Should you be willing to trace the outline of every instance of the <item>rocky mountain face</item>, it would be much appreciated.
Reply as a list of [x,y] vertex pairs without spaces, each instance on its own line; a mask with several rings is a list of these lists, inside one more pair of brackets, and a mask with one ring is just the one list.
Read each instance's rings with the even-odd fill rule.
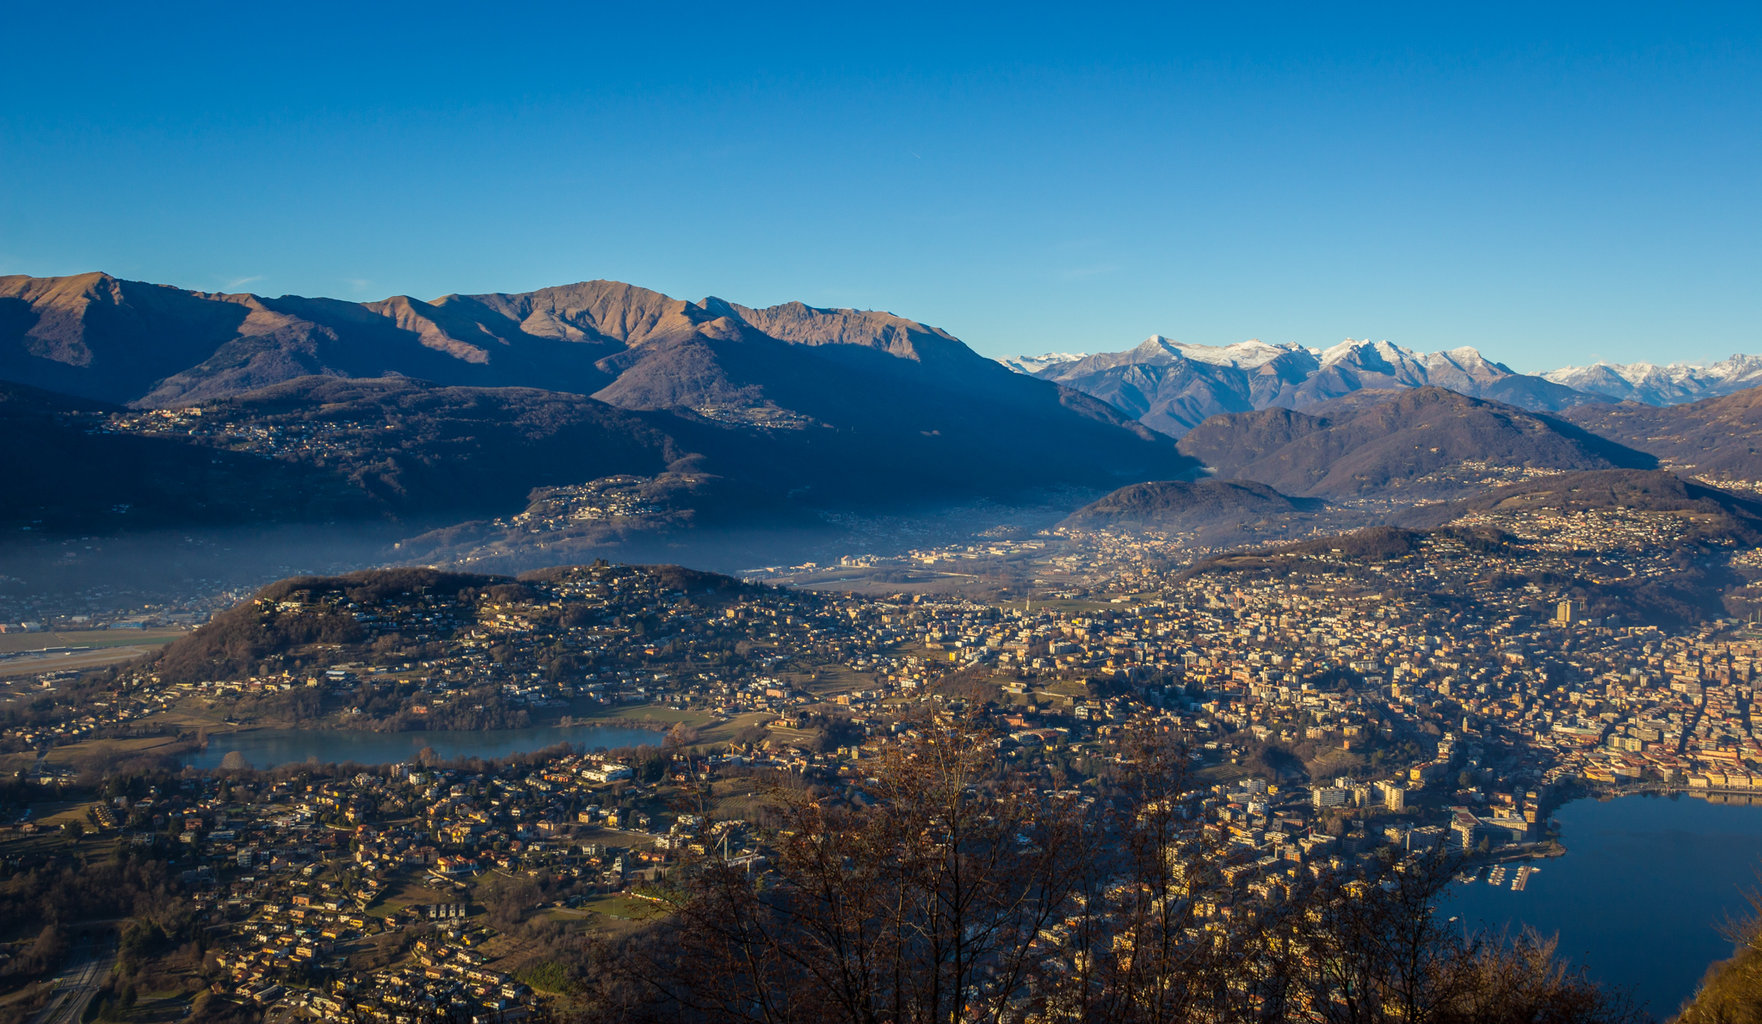
[[1263,483],[1289,495],[1342,498],[1376,495],[1387,498],[1437,498],[1461,496],[1497,481],[1500,474],[1518,474],[1525,470],[1568,471],[1621,468],[1653,469],[1657,459],[1557,419],[1500,403],[1476,399],[1436,386],[1408,390],[1356,394],[1318,408],[1319,415],[1278,408],[1213,416],[1185,435],[1178,446],[1221,478]]
[[1725,360],[1706,365],[1677,362],[1663,365],[1649,363],[1615,364],[1599,363],[1583,367],[1567,367],[1543,373],[1546,379],[1586,393],[1603,396],[1616,401],[1630,401],[1656,406],[1684,403],[1725,395],[1762,385],[1762,356],[1735,354]]
[[1387,342],[1347,341],[1325,350],[1253,341],[1224,346],[1193,345],[1155,336],[1130,351],[1086,356],[1055,362],[1051,356],[1005,364],[1100,398],[1155,430],[1178,438],[1211,415],[1277,408],[1304,410],[1358,391],[1435,386],[1532,410],[1555,411],[1600,399],[1555,382],[1515,372],[1468,347],[1424,355]]
[[[1022,392],[995,366],[943,331],[882,312],[819,309],[796,302],[759,310],[712,298],[694,304],[619,282],[593,281],[518,294],[450,295],[428,302],[402,295],[370,304],[298,297],[203,293],[89,274],[63,278],[0,277],[0,377],[90,399],[158,407],[188,404],[305,376],[375,377],[398,374],[444,383],[483,386],[521,385],[586,394],[607,391],[601,400],[625,405],[764,404],[769,381],[742,376],[782,351],[868,368],[883,356],[952,378],[950,386]],[[654,361],[699,371],[661,388],[654,380]],[[744,346],[760,350],[744,360],[733,351]]]

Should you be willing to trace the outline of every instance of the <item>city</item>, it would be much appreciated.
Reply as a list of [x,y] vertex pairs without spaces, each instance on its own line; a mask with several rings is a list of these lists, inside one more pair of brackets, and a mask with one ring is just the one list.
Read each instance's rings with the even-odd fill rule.
[[[1179,737],[1193,768],[1195,832],[1221,853],[1216,912],[1272,899],[1295,879],[1343,875],[1392,851],[1447,850],[1472,867],[1559,854],[1552,810],[1585,794],[1669,790],[1740,802],[1762,785],[1762,751],[1751,719],[1762,636],[1734,619],[1674,631],[1588,616],[1582,603],[1523,581],[1572,565],[1614,578],[1646,578],[1681,535],[1684,518],[1636,512],[1616,524],[1593,511],[1502,518],[1506,552],[1446,530],[1367,555],[1322,546],[1174,565],[1107,537],[1048,537],[986,545],[978,555],[1069,572],[1068,545],[1086,545],[1089,572],[1059,582],[1086,595],[1008,601],[781,589],[702,573],[598,565],[510,579],[408,569],[284,581],[220,616],[146,666],[111,669],[99,695],[68,701],[78,681],[12,691],[2,705],[17,781],[6,803],[8,863],[21,866],[113,847],[163,859],[177,871],[208,951],[178,978],[218,997],[323,1019],[346,997],[391,1019],[404,1003],[470,1005],[478,1012],[541,1011],[567,989],[542,951],[560,935],[614,933],[646,918],[674,872],[706,856],[763,867],[780,838],[756,822],[779,775],[834,792],[862,793],[872,767],[929,721],[961,721],[980,732],[1007,776],[1046,793],[1090,794],[1122,738],[1148,728]],[[384,766],[222,764],[221,771],[179,769],[195,751],[226,749],[232,722],[326,731],[520,727],[558,721],[622,723],[653,730],[653,740],[615,755],[543,750],[499,762],[450,763],[431,751]],[[1137,551],[1135,572],[1111,561]]]

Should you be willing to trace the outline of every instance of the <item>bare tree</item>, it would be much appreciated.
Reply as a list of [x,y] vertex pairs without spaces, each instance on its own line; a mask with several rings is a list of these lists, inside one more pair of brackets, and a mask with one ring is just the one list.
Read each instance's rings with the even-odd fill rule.
[[1064,907],[1086,869],[1085,848],[1091,836],[1039,794],[1004,781],[996,770],[995,740],[963,721],[922,728],[914,739],[890,747],[854,806],[804,792],[778,795],[775,872],[757,879],[738,866],[707,859],[681,904],[673,996],[696,1010],[727,1019],[758,1021],[938,1022],[1003,1021],[1027,1003],[1052,951],[1041,936]]
[[1607,1024],[1633,1024],[1650,1019],[1621,994],[1604,989],[1557,957],[1558,936],[1546,937],[1527,929],[1510,941],[1482,939],[1455,968],[1460,977],[1453,999],[1441,1009],[1437,1019],[1453,1024],[1553,1024],[1557,1022],[1603,1022]]
[[1267,870],[1205,827],[1181,736],[1152,726],[1130,731],[1109,750],[1108,767],[1081,796],[1038,791],[1000,767],[995,738],[966,721],[922,725],[884,750],[864,783],[842,793],[802,786],[775,791],[765,816],[770,864],[730,860],[712,848],[687,870],[668,922],[606,957],[607,1009],[623,1019],[740,1021],[755,1024],[1015,1024],[1021,1022],[1160,1024],[1269,1024],[1294,1020],[1330,1024],[1591,1024],[1634,1020],[1631,1010],[1557,962],[1553,945],[1528,934],[1511,943],[1471,937],[1438,920],[1435,907],[1454,865],[1442,855],[1386,856],[1346,876],[1288,866]]

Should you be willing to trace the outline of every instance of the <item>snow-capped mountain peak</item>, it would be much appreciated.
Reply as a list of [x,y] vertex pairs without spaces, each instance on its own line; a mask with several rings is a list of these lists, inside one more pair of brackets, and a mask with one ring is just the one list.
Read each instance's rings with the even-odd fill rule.
[[1762,386],[1762,355],[1737,354],[1715,363],[1606,363],[1564,368],[1538,375],[1520,374],[1469,345],[1425,354],[1385,340],[1347,339],[1325,348],[1250,340],[1223,345],[1195,344],[1154,334],[1130,350],[1074,356],[1050,355],[1002,361],[1012,368],[1080,390],[1108,402],[1154,429],[1179,437],[1209,415],[1277,406],[1301,411],[1359,390],[1435,386],[1536,411],[1556,411],[1590,402],[1631,400],[1656,405],[1677,404]]
[[1322,350],[1291,343],[1270,343],[1255,339],[1223,345],[1194,344],[1154,334],[1132,349],[1058,361],[1044,358],[1007,360],[1006,364],[1102,399],[1154,429],[1179,437],[1209,415],[1280,407],[1303,410],[1363,389],[1415,388],[1434,384],[1469,395],[1540,409],[1556,410],[1595,399],[1568,386],[1516,373],[1467,346],[1433,354],[1416,352],[1386,340],[1348,339]]
[[1661,365],[1648,362],[1617,364],[1600,361],[1588,366],[1566,367],[1541,374],[1545,379],[1580,390],[1617,400],[1629,400],[1655,405],[1667,405],[1719,396],[1762,384],[1762,356],[1739,353],[1714,363],[1675,362]]
[[1387,358],[1396,357],[1404,351],[1386,341],[1373,344],[1369,339],[1359,340],[1348,338],[1339,343],[1316,352],[1322,367],[1328,367],[1345,360],[1360,358],[1366,354],[1374,354]]
[[1002,358],[997,361],[1011,369],[1024,374],[1033,375],[1050,366],[1078,361],[1087,357],[1088,353],[1047,353],[1037,356],[1021,356],[1010,358]]
[[1139,346],[1139,350],[1153,347],[1176,357],[1217,366],[1227,366],[1245,369],[1257,368],[1293,351],[1301,351],[1300,346],[1269,344],[1256,339],[1219,346],[1178,342],[1159,335],[1154,335]]

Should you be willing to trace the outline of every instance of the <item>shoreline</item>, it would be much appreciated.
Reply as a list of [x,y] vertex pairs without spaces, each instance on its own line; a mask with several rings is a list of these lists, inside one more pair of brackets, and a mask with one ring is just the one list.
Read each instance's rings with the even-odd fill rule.
[[[1577,792],[1549,802],[1546,818],[1550,821],[1563,808],[1577,801],[1592,800],[1600,803],[1631,797],[1653,797],[1671,799],[1686,797],[1701,799],[1713,805],[1762,807],[1762,790],[1752,788],[1738,789],[1727,787],[1695,787],[1666,783],[1650,783],[1616,789],[1600,788],[1579,788]],[[1557,832],[1542,840],[1495,849],[1482,856],[1465,858],[1464,863],[1478,868],[1535,860],[1550,860],[1564,856],[1571,851]]]
[[[322,764],[390,765],[419,758],[423,749],[433,750],[436,763],[468,761],[500,762],[567,747],[581,754],[633,748],[661,748],[662,732],[651,727],[634,728],[611,722],[597,722],[536,726],[494,730],[453,730],[384,732],[257,727],[212,734],[200,745],[193,741],[176,756],[184,769],[205,772],[223,770],[222,764],[198,764],[219,754],[241,753],[257,735],[265,741],[252,758],[267,757],[275,762],[266,766],[250,765],[253,770],[266,771],[315,759]],[[301,757],[283,760],[291,748],[308,749],[301,739],[312,739],[319,748]],[[627,734],[614,743],[594,739],[608,731],[641,734],[643,740]],[[354,740],[366,743],[367,749],[347,749]]]
[[[1581,789],[1579,796],[1594,799],[1562,801],[1559,836],[1574,839],[1569,852],[1580,855],[1571,868],[1543,864],[1538,851],[1512,849],[1474,865],[1475,879],[1454,881],[1436,905],[1441,915],[1492,929],[1534,927],[1543,934],[1560,933],[1564,949],[1574,949],[1573,961],[1614,980],[1637,982],[1653,1005],[1673,1008],[1692,995],[1708,966],[1729,956],[1729,944],[1705,942],[1724,913],[1740,912],[1741,891],[1753,876],[1754,858],[1762,847],[1762,824],[1745,810],[1762,808],[1762,803],[1702,790],[1655,783],[1621,790]],[[1696,955],[1668,964],[1650,964],[1641,973],[1632,966],[1633,935],[1611,941],[1601,929],[1633,929],[1618,892],[1651,902],[1660,919],[1638,931],[1669,946],[1693,946]],[[1484,873],[1503,862],[1511,872],[1527,861],[1547,871],[1513,892],[1511,876],[1490,887]],[[1713,867],[1701,861],[1709,836],[1737,836],[1741,842],[1720,844],[1721,857]],[[1656,892],[1633,879],[1636,872],[1663,874]],[[1666,909],[1678,905],[1697,907],[1691,915]],[[1692,836],[1673,845],[1659,836]],[[1665,798],[1655,801],[1619,801],[1632,797]]]
[[222,728],[204,727],[193,734],[191,739],[197,750],[206,750],[208,744],[222,737],[265,731],[293,732],[298,731],[343,733],[364,736],[417,736],[430,733],[451,735],[517,732],[531,730],[588,728],[612,728],[667,733],[675,724],[640,718],[576,718],[570,715],[564,715],[554,720],[534,722],[524,726],[510,726],[491,729],[408,729],[394,730],[350,728],[346,725],[317,722],[291,723],[280,721],[246,725],[238,724]]

